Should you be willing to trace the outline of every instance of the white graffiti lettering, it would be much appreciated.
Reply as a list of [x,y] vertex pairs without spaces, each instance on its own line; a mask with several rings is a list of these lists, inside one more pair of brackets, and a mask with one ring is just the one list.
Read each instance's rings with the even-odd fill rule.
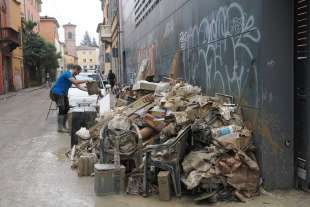
[[199,84],[208,91],[214,93],[218,92],[236,95],[240,97],[248,79],[250,73],[253,84],[253,95],[256,99],[254,104],[258,105],[259,90],[258,75],[256,64],[252,64],[256,57],[255,50],[261,39],[261,34],[255,23],[255,19],[253,15],[248,15],[240,4],[236,3],[232,3],[228,5],[220,7],[218,10],[214,11],[207,17],[203,18],[199,25],[195,25],[186,31],[182,31],[179,36],[179,41],[183,57],[183,72],[186,80],[194,84]]

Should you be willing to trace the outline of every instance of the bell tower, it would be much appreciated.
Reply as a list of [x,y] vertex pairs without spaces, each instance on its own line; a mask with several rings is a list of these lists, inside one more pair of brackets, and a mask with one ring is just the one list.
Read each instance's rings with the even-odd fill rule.
[[77,56],[76,49],[76,25],[69,23],[65,25],[64,24],[65,39],[65,48],[68,55],[76,57]]

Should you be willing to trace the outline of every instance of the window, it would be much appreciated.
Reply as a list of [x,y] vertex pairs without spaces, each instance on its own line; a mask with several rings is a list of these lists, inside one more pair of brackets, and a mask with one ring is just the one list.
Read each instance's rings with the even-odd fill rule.
[[105,56],[105,63],[111,63],[111,53],[106,53]]
[[94,60],[92,59],[88,60],[91,62]]
[[86,63],[86,59],[83,59],[83,62]]
[[72,32],[68,32],[68,39],[73,39],[73,33]]

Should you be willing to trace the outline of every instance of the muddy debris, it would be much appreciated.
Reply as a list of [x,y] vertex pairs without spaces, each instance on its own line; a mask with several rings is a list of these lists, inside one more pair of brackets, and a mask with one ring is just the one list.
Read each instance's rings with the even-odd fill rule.
[[[135,90],[126,87],[118,96],[117,104],[111,111],[103,113],[95,125],[86,132],[84,128],[78,133],[81,138],[79,144],[72,149],[72,168],[79,168],[80,163],[89,161],[93,166],[95,160],[102,164],[112,164],[119,160],[121,165],[126,166],[127,193],[133,195],[158,194],[158,186],[157,179],[158,173],[171,169],[169,182],[176,195],[176,183],[180,182],[182,195],[194,195],[194,201],[206,201],[212,203],[220,201],[239,201],[243,202],[252,197],[259,195],[260,180],[260,169],[255,157],[255,147],[252,141],[252,132],[245,127],[241,112],[242,108],[229,99],[223,98],[219,94],[215,97],[203,95],[200,88],[183,82],[174,80],[169,82],[155,83],[150,83],[143,81],[136,85]],[[181,148],[178,142],[179,134],[190,125],[190,134]],[[152,149],[151,158],[151,163],[146,163],[145,151]],[[169,165],[173,162],[179,164],[181,168],[174,172],[175,166]],[[146,164],[151,166],[150,170],[145,169]],[[151,188],[146,189],[146,184],[150,184]],[[92,173],[78,173],[88,175]],[[144,179],[147,174],[149,179]]]

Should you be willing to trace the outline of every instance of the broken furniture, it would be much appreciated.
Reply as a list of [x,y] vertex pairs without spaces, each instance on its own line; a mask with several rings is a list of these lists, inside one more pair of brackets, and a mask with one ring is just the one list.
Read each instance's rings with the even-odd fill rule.
[[112,130],[107,127],[109,126],[107,126],[100,130],[100,163],[104,164],[105,163],[111,163],[114,157],[114,151],[116,144],[116,140],[120,141],[119,142],[119,149],[120,159],[121,161],[128,160],[133,160],[136,168],[139,167],[142,162],[141,152],[142,146],[142,140],[138,137],[140,137],[138,133],[136,131],[130,130]]
[[[177,197],[181,197],[181,172],[180,163],[183,159],[185,155],[188,144],[188,140],[190,133],[191,126],[187,126],[179,132],[177,137],[169,140],[163,144],[154,145],[150,145],[146,147],[145,152],[144,175],[143,188],[144,186],[144,197],[148,196],[150,183],[149,184],[150,174],[150,167],[153,166],[160,169],[164,170],[169,171],[173,185],[175,193]],[[168,159],[157,159],[152,156],[159,151],[168,151],[169,157]]]

